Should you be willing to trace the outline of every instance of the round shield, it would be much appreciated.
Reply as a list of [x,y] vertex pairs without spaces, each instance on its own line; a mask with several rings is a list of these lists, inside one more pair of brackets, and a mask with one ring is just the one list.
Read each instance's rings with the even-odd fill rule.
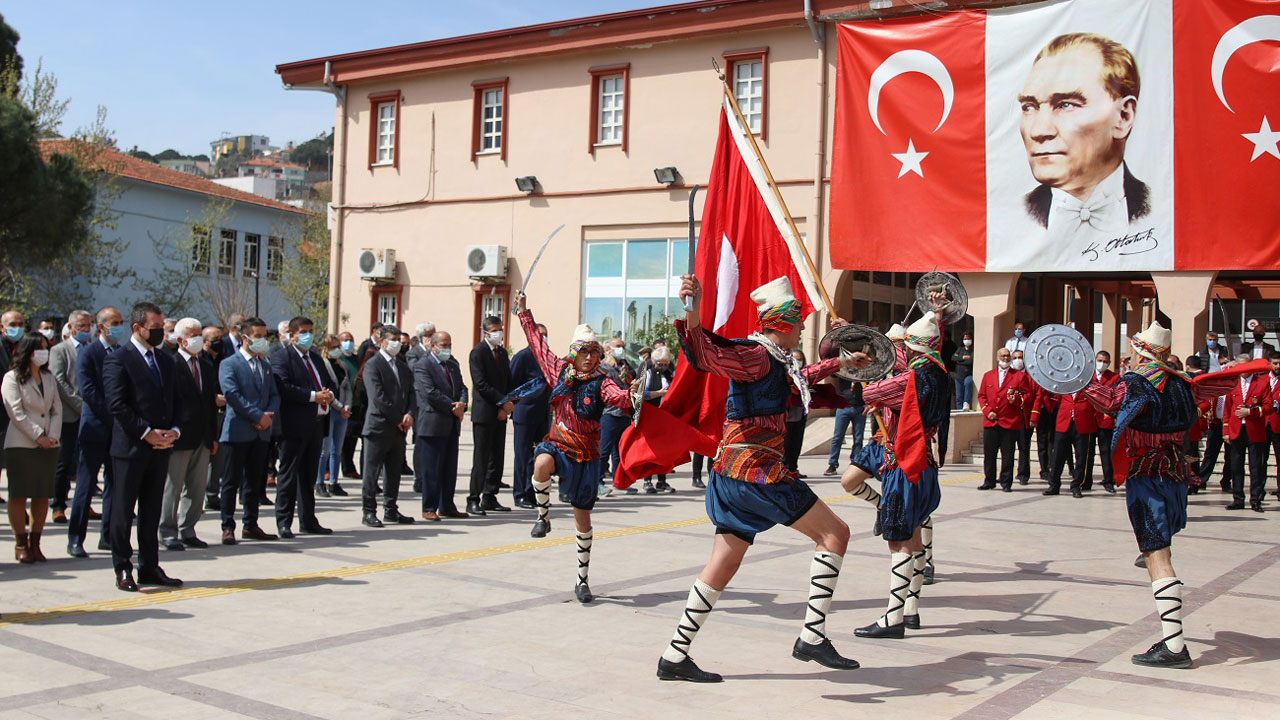
[[895,359],[895,350],[891,341],[884,335],[872,328],[863,325],[845,324],[834,328],[823,337],[820,343],[818,352],[821,359],[826,359],[838,357],[842,349],[851,352],[864,352],[872,358],[872,364],[865,369],[840,369],[836,374],[846,379],[857,382],[875,381],[884,377],[893,367]]
[[922,276],[916,286],[916,303],[921,312],[934,311],[943,323],[949,325],[957,323],[967,314],[968,296],[963,285],[957,277],[945,272],[933,271]]
[[1040,327],[1029,336],[1024,350],[1026,371],[1037,384],[1052,393],[1063,395],[1073,394],[1086,387],[1094,372],[1094,351],[1088,340],[1079,332],[1067,326],[1059,324],[1051,324]]

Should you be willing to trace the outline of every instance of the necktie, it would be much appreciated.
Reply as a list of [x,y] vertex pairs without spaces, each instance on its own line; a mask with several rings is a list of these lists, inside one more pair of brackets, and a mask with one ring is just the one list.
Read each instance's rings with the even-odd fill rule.
[[1123,195],[1117,198],[1106,192],[1098,191],[1085,203],[1067,193],[1056,194],[1054,210],[1068,221],[1072,221],[1070,227],[1081,225],[1088,225],[1097,230],[1117,230],[1127,225],[1128,220],[1126,216]]
[[314,385],[314,389],[318,391],[323,387],[318,375],[308,355],[304,354],[302,357],[305,365],[307,367]]
[[255,357],[250,363],[252,373],[254,377],[256,388],[261,391],[263,384],[263,379],[259,365],[260,361]]
[[197,360],[193,355],[190,360],[190,368],[197,387],[198,392],[202,392],[202,387]]
[[454,392],[454,385],[449,368],[445,363],[440,363],[437,359],[437,361],[445,376],[449,389],[449,394],[451,399],[455,397]]
[[154,358],[154,351],[148,350],[145,354],[145,358],[150,370],[158,384],[162,385],[163,383],[160,372]]

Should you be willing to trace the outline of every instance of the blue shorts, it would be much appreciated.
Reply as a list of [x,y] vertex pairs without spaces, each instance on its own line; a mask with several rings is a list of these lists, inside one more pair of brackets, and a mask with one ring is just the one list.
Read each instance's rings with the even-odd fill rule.
[[537,444],[534,449],[534,458],[543,454],[551,455],[555,459],[556,474],[559,479],[559,491],[560,499],[581,510],[591,510],[597,499],[602,462],[600,458],[584,462],[574,462],[555,443],[544,441]]
[[1129,518],[1140,550],[1145,553],[1171,546],[1173,535],[1185,528],[1187,520],[1187,488],[1185,484],[1154,476],[1132,476],[1126,480],[1124,486]]
[[706,511],[718,534],[731,534],[751,544],[757,534],[780,524],[790,526],[807,512],[818,502],[818,498],[806,483],[797,480],[793,483],[763,484],[753,483],[726,477],[710,471],[705,496]]
[[873,477],[879,477],[879,469],[883,466],[885,458],[885,448],[877,442],[869,442],[863,445],[851,463]]
[[917,528],[936,511],[940,504],[940,491],[937,468],[928,467],[921,473],[918,483],[911,483],[901,469],[896,466],[885,471],[881,478],[881,490],[882,496],[880,507],[883,537],[886,541],[903,542],[910,540]]

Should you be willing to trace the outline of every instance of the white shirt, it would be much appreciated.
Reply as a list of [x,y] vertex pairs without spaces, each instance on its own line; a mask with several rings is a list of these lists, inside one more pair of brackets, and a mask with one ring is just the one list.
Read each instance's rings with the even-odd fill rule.
[[1206,346],[1208,357],[1208,361],[1209,365],[1208,370],[1210,372],[1216,372],[1221,370],[1221,363],[1218,354],[1219,348],[1209,348]]
[[1017,351],[1025,351],[1027,341],[1027,337],[1021,337],[1023,338],[1013,337],[1009,338],[1005,344],[1005,348],[1009,350],[1011,353]]
[[1009,371],[1008,369],[1003,369],[997,368],[998,374],[998,387],[1002,387],[1005,381],[1006,376]]
[[1087,247],[1090,242],[1097,242],[1103,245],[1108,241],[1125,235],[1129,224],[1128,211],[1124,187],[1124,168],[1123,163],[1096,186],[1088,199],[1082,202],[1068,192],[1051,187],[1051,201],[1047,223],[1046,241],[1052,243],[1062,243],[1069,247]]
[[401,380],[395,360],[382,348],[379,353],[389,364],[396,378],[398,384],[401,384]]
[[[319,380],[319,368],[315,367],[315,364],[310,361],[309,353],[301,350],[295,346],[289,346],[294,350],[303,361],[304,366],[310,366],[315,369],[316,375],[316,380]],[[322,406],[318,406],[317,410],[317,414],[322,416],[328,414],[328,407]],[[309,402],[316,402],[316,391],[312,390],[309,396]]]
[[1253,352],[1253,359],[1259,359],[1263,358],[1266,350],[1263,346],[1261,342],[1255,342]]
[[[136,335],[131,335],[130,339],[135,348],[142,354],[145,362],[147,353],[149,352],[153,353],[152,358],[154,362],[156,350],[148,347],[137,339]],[[142,439],[149,435],[154,428],[148,426],[142,435]],[[169,429],[180,435],[180,430],[176,426]],[[157,370],[158,372],[158,363]]]

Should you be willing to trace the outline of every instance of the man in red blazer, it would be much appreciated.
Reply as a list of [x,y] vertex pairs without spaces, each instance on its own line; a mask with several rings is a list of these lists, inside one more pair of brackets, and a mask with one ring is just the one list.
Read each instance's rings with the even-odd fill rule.
[[996,453],[1000,452],[1001,466],[999,480],[1004,492],[1012,492],[1014,464],[1014,448],[1023,427],[1024,404],[1029,410],[1035,398],[1035,392],[1030,378],[1024,373],[1011,367],[1011,352],[1006,348],[1001,348],[997,353],[997,368],[988,371],[982,379],[978,394],[978,402],[984,417],[984,481],[978,490],[989,490],[996,487]]
[[[1115,417],[1104,413],[1096,413],[1097,423],[1096,446],[1090,448],[1091,459],[1095,450],[1102,469],[1102,485],[1107,492],[1115,494],[1116,490],[1114,482],[1111,453],[1110,451],[1115,423]],[[1110,353],[1104,350],[1097,353],[1096,358],[1095,378],[1100,383],[1109,387],[1119,381],[1119,375],[1110,369],[1111,361]],[[1088,472],[1080,489],[1087,491],[1091,489],[1093,478],[1093,465],[1090,461]]]
[[[1277,467],[1280,467],[1280,352],[1272,351],[1269,357],[1271,371],[1267,377],[1268,385],[1273,401],[1273,411],[1267,418],[1268,422],[1267,433],[1268,442],[1264,448],[1264,464],[1269,461],[1269,457],[1273,451],[1276,458]],[[1277,488],[1273,493],[1280,499],[1280,473],[1277,475]]]
[[[1250,485],[1250,507],[1256,512],[1263,512],[1262,501],[1265,495],[1265,453],[1268,436],[1268,416],[1273,414],[1274,406],[1267,374],[1243,375],[1226,397],[1224,409],[1224,434],[1228,439],[1228,458],[1232,468],[1233,502],[1227,506],[1228,510],[1244,509],[1244,469],[1246,454],[1248,458]],[[1251,358],[1245,353],[1236,357],[1239,362],[1248,362]]]
[[1098,429],[1097,420],[1098,414],[1082,390],[1072,395],[1059,396],[1053,456],[1053,469],[1049,481],[1050,488],[1044,491],[1043,495],[1057,495],[1060,491],[1062,470],[1068,456],[1074,449],[1075,465],[1071,485],[1072,497],[1082,498],[1082,484],[1089,470],[1090,452]]

